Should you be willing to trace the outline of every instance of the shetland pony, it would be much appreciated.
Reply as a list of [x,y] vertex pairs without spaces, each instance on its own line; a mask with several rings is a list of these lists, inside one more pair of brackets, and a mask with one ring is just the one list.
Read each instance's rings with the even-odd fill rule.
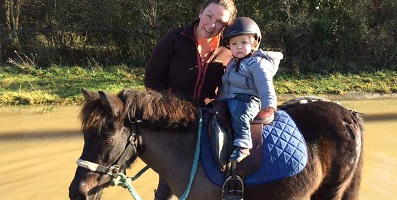
[[[84,135],[84,146],[80,159],[94,163],[105,169],[112,169],[110,173],[89,170],[79,166],[69,188],[69,199],[100,199],[103,189],[109,186],[116,164],[118,164],[117,171],[123,172],[139,157],[151,168],[167,181],[173,193],[180,198],[188,184],[193,161],[198,128],[198,110],[192,104],[170,95],[166,95],[151,91],[123,90],[116,96],[101,91],[95,92],[83,90],[85,102],[81,111],[82,128]],[[358,194],[363,163],[363,123],[361,118],[355,113],[335,103],[322,101],[303,104],[296,103],[283,108],[294,120],[303,134],[307,144],[308,154],[308,161],[304,170],[292,177],[264,184],[245,187],[244,199],[249,200],[265,199],[274,200],[316,199],[320,200],[335,199],[358,199]],[[221,188],[211,183],[202,168],[199,164],[188,198],[193,200],[212,199],[221,199]]]

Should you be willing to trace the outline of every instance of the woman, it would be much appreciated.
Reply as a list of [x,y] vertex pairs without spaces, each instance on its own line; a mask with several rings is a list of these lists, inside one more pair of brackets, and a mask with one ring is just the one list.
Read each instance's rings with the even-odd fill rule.
[[[237,12],[233,0],[206,0],[200,10],[198,19],[188,26],[174,29],[167,33],[159,42],[152,53],[148,64],[146,68],[144,81],[146,89],[172,93],[199,106],[205,105],[205,99],[215,99],[217,87],[221,85],[221,78],[224,72],[225,67],[231,58],[231,54],[230,50],[219,46],[220,40],[220,33],[231,19],[235,18]],[[155,194],[155,199],[172,199],[173,195],[168,185],[164,179],[160,177],[159,184]]]
[[145,88],[163,92],[169,92],[194,103],[199,106],[203,106],[206,98],[211,99],[215,99],[215,91],[217,87],[221,85],[221,77],[224,73],[224,69],[231,57],[230,51],[223,47],[219,47],[220,37],[220,33],[227,24],[229,20],[234,19],[236,12],[233,0],[207,0],[199,11],[199,20],[196,20],[190,25],[172,30],[165,35],[159,42],[153,51],[146,69],[144,83],[145,81]]

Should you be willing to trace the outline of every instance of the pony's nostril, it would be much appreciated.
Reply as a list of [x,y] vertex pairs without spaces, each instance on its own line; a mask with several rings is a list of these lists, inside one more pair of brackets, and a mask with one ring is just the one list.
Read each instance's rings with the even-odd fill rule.
[[80,185],[78,189],[78,193],[85,196],[86,195],[88,194],[89,188],[87,184],[83,183],[81,184]]

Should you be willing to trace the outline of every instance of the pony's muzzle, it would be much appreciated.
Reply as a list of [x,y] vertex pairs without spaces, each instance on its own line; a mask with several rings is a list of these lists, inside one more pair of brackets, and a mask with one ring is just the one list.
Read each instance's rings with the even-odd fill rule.
[[98,186],[92,187],[94,188],[89,189],[89,186],[83,183],[84,184],[79,184],[79,186],[73,189],[70,186],[69,191],[69,198],[72,200],[96,200],[101,198],[102,190],[102,188]]
[[69,188],[69,198],[72,200],[84,200],[88,199],[88,195],[87,197],[88,192],[86,187],[81,184],[74,184],[77,183],[73,181]]
[[101,196],[101,189],[99,189],[97,180],[98,176],[98,174],[89,171],[85,169],[79,168],[78,168],[75,176],[69,188],[69,198],[72,200],[81,200],[92,199],[96,199]]

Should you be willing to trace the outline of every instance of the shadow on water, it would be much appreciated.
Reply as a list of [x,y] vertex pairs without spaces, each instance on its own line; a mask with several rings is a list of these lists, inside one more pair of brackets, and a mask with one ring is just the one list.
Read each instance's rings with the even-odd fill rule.
[[27,139],[31,140],[36,139],[58,139],[71,138],[76,137],[74,138],[82,137],[83,135],[81,131],[73,130],[69,130],[64,131],[54,131],[52,132],[46,131],[43,133],[32,133],[16,132],[12,132],[5,134],[0,134],[0,141],[14,140],[19,139]]
[[374,114],[366,115],[362,116],[364,120],[368,122],[373,121],[388,121],[397,120],[397,113],[384,113],[380,114]]

